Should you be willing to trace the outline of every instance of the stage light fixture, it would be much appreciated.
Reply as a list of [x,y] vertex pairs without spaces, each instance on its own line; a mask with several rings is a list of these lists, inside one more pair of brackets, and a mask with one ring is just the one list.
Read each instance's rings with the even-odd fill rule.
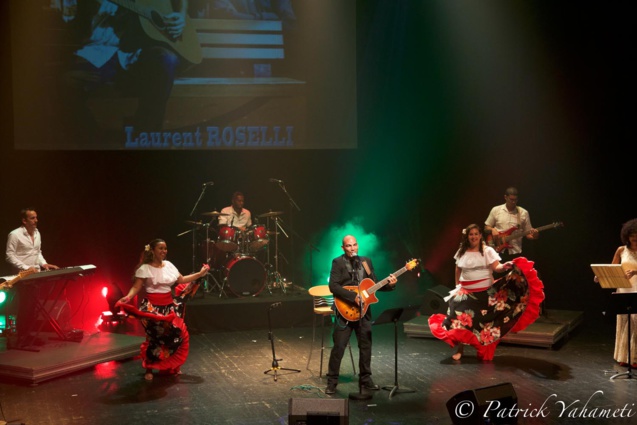
[[114,322],[120,322],[126,319],[127,315],[114,305],[123,297],[122,292],[117,285],[110,283],[104,285],[101,291],[103,297],[105,298],[108,305],[108,310],[102,312],[100,319],[101,319],[102,323],[107,322],[109,323]]

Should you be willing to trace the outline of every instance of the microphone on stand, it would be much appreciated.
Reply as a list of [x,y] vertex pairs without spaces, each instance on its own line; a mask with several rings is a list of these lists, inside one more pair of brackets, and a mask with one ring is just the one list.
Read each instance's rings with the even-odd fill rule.
[[358,254],[355,254],[351,257],[352,265],[353,263],[353,268],[356,270],[360,268],[360,256],[359,258]]
[[269,178],[269,182],[279,183],[283,183],[283,180],[273,178]]
[[212,186],[214,185],[214,182],[210,181],[212,182],[207,182],[201,185],[203,186],[201,187]]

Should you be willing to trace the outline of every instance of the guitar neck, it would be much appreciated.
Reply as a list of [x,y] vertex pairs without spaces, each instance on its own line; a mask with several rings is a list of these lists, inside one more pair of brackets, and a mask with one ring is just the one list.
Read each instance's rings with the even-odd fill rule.
[[[505,243],[510,241],[510,240],[519,238],[527,235],[531,233],[533,230],[528,230],[526,231],[520,230],[513,232],[509,235],[504,238]],[[549,229],[553,228],[558,227],[558,223],[553,223],[548,225],[547,225],[536,228],[534,229],[538,231],[538,232]]]
[[[370,287],[367,291],[370,295],[374,293],[379,289],[389,283],[389,277],[386,277],[386,278],[378,282]],[[407,266],[406,266],[393,273],[394,277],[398,277],[407,271]]]
[[108,0],[111,2],[126,9],[146,18],[151,20],[151,17],[147,9],[145,9],[138,4],[131,0]]

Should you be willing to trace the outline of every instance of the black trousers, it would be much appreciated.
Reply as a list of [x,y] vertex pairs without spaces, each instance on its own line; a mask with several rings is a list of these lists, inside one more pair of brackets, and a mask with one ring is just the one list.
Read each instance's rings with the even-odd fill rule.
[[327,379],[328,385],[332,384],[336,385],[338,382],[341,362],[353,331],[356,335],[359,349],[359,380],[362,384],[371,381],[371,364],[372,342],[372,324],[368,317],[364,317],[360,320],[356,322],[345,322],[338,314],[335,320],[333,332],[333,347],[331,351],[328,368]]

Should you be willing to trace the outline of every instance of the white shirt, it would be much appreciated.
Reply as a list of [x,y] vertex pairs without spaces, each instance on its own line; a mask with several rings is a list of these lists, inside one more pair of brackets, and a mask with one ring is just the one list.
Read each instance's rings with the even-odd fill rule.
[[7,240],[6,251],[6,260],[14,268],[20,270],[26,270],[32,267],[38,269],[42,266],[47,263],[42,254],[41,247],[41,237],[37,228],[36,228],[32,239],[25,227],[22,226],[9,233]]
[[166,293],[171,292],[171,287],[178,279],[180,274],[176,267],[169,261],[163,261],[163,267],[154,267],[149,264],[144,264],[137,269],[135,273],[135,277],[144,279],[144,286],[147,293]]
[[468,281],[475,281],[485,279],[492,281],[492,271],[490,267],[494,262],[502,260],[499,255],[492,247],[485,246],[483,250],[483,255],[478,251],[467,251],[460,257],[458,257],[458,252],[454,257],[456,260],[456,264],[461,270],[461,274],[459,278],[459,282]]
[[222,209],[221,212],[223,214],[229,214],[228,216],[219,216],[219,225],[228,225],[240,228],[252,226],[251,215],[250,211],[244,208],[242,209],[241,214],[237,214],[232,206],[229,206]]
[[[485,246],[483,250],[483,256],[480,252],[466,251],[460,258],[457,251],[454,257],[457,267],[461,269],[461,274],[459,278],[459,284],[443,299],[447,302],[458,293],[461,288],[466,290],[477,291],[481,291],[489,288],[493,283],[492,271],[490,265],[497,261],[501,260],[499,254],[491,247]],[[463,284],[463,282],[476,282],[469,284]]]
[[[622,265],[630,265],[630,268],[637,268],[637,257],[636,253],[630,250],[625,246],[620,257]],[[637,275],[633,275],[629,281],[631,284],[632,288],[617,288],[616,292],[620,293],[633,292],[637,292]]]
[[[515,212],[510,212],[506,207],[506,203],[492,208],[485,222],[485,225],[495,228],[500,232],[504,232],[514,227],[518,228],[526,232],[532,229],[530,218],[528,211],[521,207],[517,206]],[[522,252],[522,237],[514,239],[512,239],[507,243],[511,246],[508,249],[509,254],[517,254]]]

